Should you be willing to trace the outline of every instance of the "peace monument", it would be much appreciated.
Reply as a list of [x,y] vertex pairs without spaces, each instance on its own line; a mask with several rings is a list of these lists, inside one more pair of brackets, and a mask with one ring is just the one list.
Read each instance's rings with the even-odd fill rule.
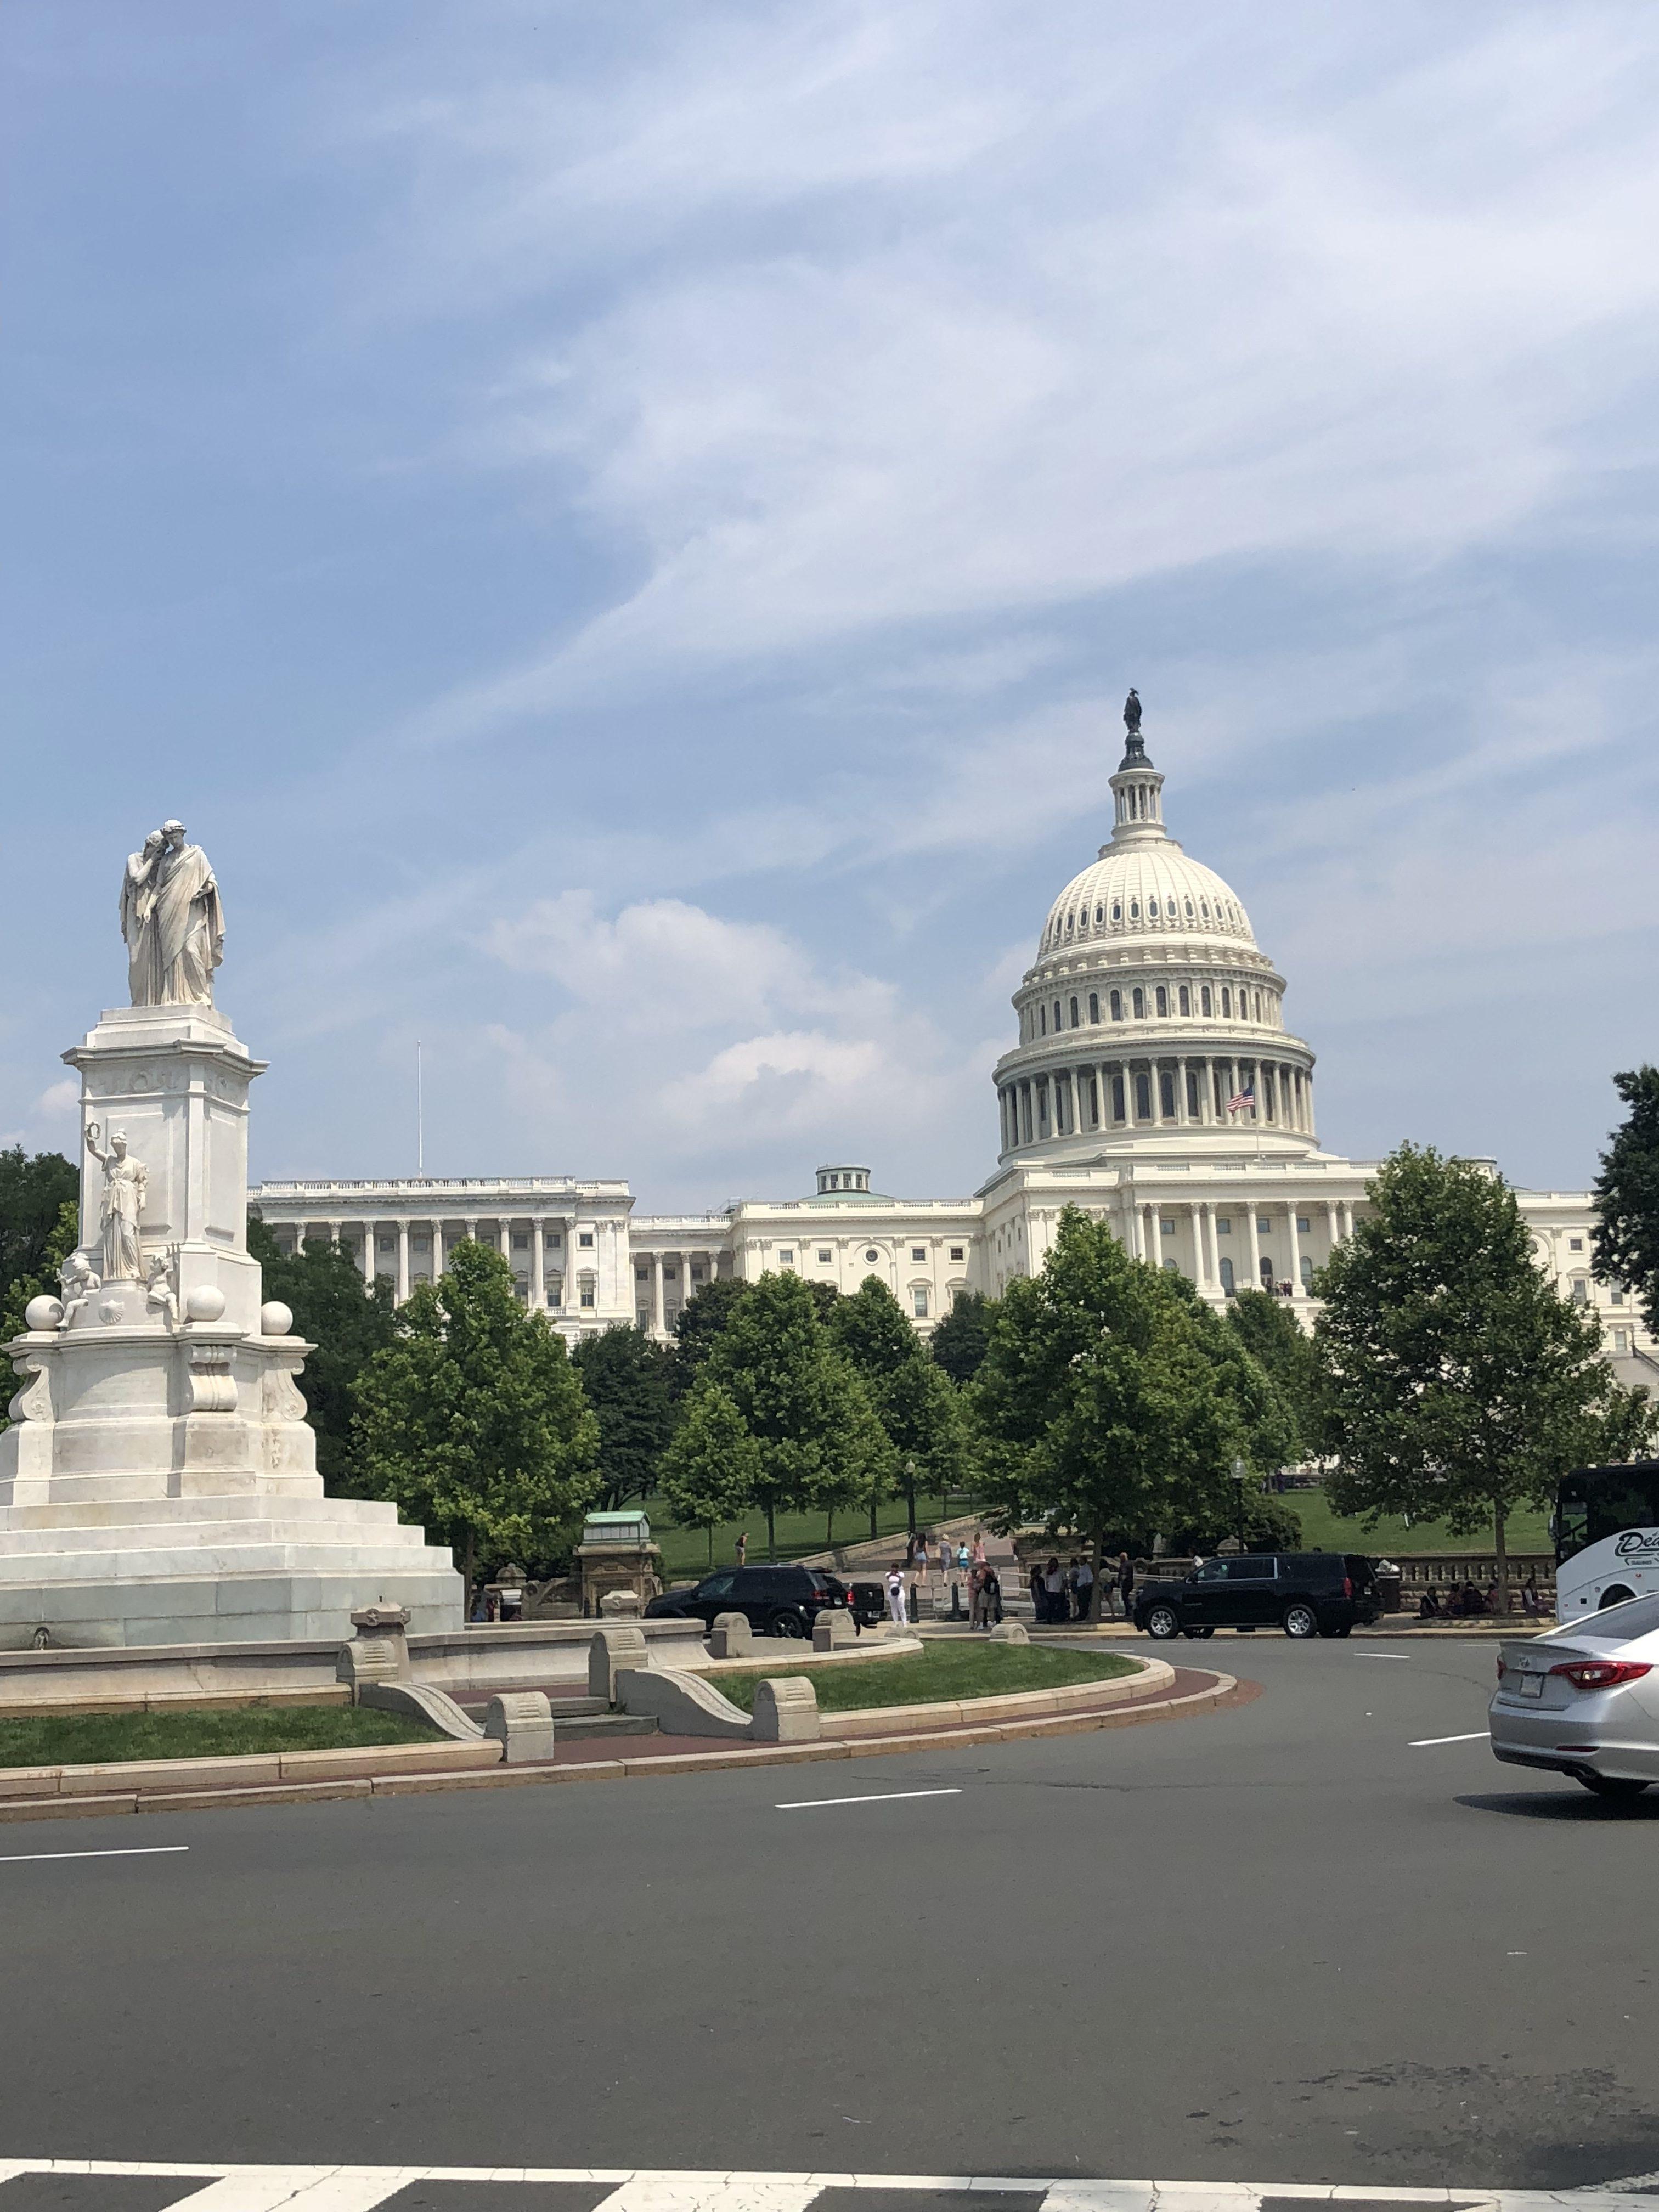
[[448,1553],[398,1520],[392,1504],[325,1497],[296,1378],[312,1346],[294,1334],[287,1307],[263,1302],[259,1267],[246,1252],[248,1089],[265,1064],[252,1058],[212,1000],[226,934],[219,888],[205,855],[173,820],[149,834],[125,866],[118,904],[131,1003],[111,1010],[64,1058],[82,1076],[81,1243],[61,1268],[63,1297],[37,1297],[27,1310],[27,1331],[5,1348],[20,1382],[0,1443],[0,1646],[186,1644],[349,1638],[351,1611],[380,1601],[408,1607],[417,1632],[460,1626],[461,1583]]

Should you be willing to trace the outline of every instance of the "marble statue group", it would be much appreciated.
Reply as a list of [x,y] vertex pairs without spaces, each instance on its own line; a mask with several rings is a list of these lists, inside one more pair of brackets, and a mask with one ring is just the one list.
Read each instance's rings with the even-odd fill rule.
[[148,835],[140,850],[128,857],[120,897],[120,926],[128,951],[131,1004],[135,1006],[211,1004],[213,972],[222,963],[224,932],[222,909],[216,882],[204,851],[186,842],[184,824],[173,819]]

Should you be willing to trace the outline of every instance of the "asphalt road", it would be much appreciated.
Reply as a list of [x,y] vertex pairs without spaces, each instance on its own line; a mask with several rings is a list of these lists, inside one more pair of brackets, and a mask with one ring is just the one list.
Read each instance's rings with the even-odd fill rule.
[[[1651,1963],[1659,1801],[1612,1811],[1571,1784],[1497,1767],[1482,1741],[1422,1742],[1483,1729],[1490,1645],[1291,1644],[1266,1636],[1182,1649],[1266,1686],[1255,1703],[1189,1721],[959,1753],[640,1782],[0,1828],[0,1854],[190,1847],[167,1855],[0,1862],[0,2156],[732,2167],[1560,2187],[1659,2168],[1659,2020]],[[913,1790],[961,1793],[778,1810],[781,1802]]]

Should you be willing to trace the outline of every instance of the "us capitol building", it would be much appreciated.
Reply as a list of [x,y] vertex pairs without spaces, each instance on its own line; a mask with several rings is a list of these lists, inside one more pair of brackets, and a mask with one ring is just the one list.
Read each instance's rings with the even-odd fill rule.
[[[546,1310],[571,1340],[623,1322],[662,1337],[702,1283],[785,1269],[851,1292],[872,1272],[887,1283],[925,1334],[964,1290],[999,1294],[1010,1279],[1039,1269],[1066,1204],[1103,1216],[1135,1255],[1186,1274],[1212,1302],[1258,1285],[1311,1318],[1310,1278],[1352,1227],[1375,1166],[1324,1150],[1316,1133],[1313,1048],[1285,1026],[1285,980],[1257,944],[1243,905],[1223,878],[1186,854],[1164,826],[1163,775],[1147,757],[1132,691],[1110,840],[1058,896],[1013,1001],[1018,1033],[994,1071],[1000,1149],[995,1171],[970,1198],[903,1200],[874,1193],[866,1165],[821,1166],[814,1194],[793,1200],[740,1200],[714,1214],[638,1216],[628,1183],[558,1176],[282,1181],[254,1186],[249,1200],[283,1243],[323,1236],[354,1249],[366,1273],[389,1276],[400,1300],[465,1237],[498,1243],[527,1303]],[[1592,1212],[1588,1193],[1517,1193],[1539,1254],[1572,1300],[1600,1310],[1613,1363],[1626,1380],[1659,1380],[1659,1359],[1633,1305],[1590,1276]]]

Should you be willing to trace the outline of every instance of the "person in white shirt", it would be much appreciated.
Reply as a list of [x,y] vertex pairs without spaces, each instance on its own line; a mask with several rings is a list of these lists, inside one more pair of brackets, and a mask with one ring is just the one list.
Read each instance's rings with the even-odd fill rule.
[[903,1567],[896,1563],[890,1569],[886,1580],[890,1615],[894,1625],[904,1629],[908,1626]]
[[1079,1559],[1076,1571],[1075,1586],[1077,1602],[1077,1616],[1081,1621],[1090,1619],[1093,1586],[1095,1579],[1092,1564],[1086,1555]]

